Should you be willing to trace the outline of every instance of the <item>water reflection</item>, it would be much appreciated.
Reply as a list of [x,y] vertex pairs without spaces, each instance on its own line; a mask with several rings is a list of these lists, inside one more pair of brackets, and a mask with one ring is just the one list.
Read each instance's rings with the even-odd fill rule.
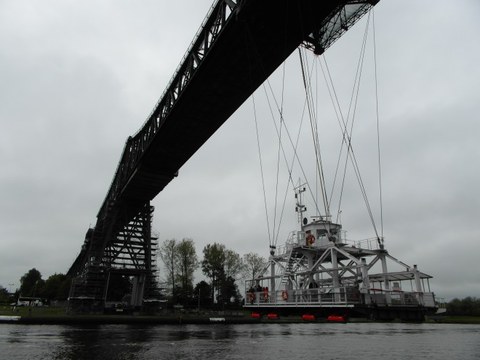
[[142,348],[142,343],[149,340],[149,334],[142,329],[130,329],[126,326],[92,326],[88,327],[64,327],[58,336],[62,339],[62,345],[55,348],[51,356],[52,359],[66,359],[70,360],[89,359],[137,359],[137,356]]
[[308,358],[343,359],[361,359],[366,358],[377,360],[386,358],[393,359],[477,359],[480,352],[480,325],[404,324],[310,324],[200,325],[131,326],[125,325],[81,326],[40,326],[0,325],[0,359],[64,359],[69,360],[98,359],[128,359],[135,360],[160,359],[164,360],[179,359],[207,359],[212,360],[259,359],[268,360]]
[[[55,348],[51,355],[51,359],[66,359],[70,360],[91,359],[140,359],[157,358],[161,355],[162,359],[196,359],[203,355],[216,358],[225,358],[231,350],[229,343],[233,343],[236,336],[234,330],[223,325],[219,326],[209,326],[201,327],[192,325],[176,326],[142,326],[113,325],[109,326],[71,327],[63,328],[59,335],[63,341],[62,345]],[[212,343],[219,346],[212,347]]]

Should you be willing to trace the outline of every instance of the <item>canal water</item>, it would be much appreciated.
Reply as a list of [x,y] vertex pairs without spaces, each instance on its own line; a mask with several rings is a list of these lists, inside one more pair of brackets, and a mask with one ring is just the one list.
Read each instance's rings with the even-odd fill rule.
[[302,324],[200,325],[162,325],[150,326],[128,325],[75,326],[55,325],[14,325],[0,324],[0,359],[68,359],[100,359],[104,360],[115,359],[210,359],[259,359],[263,360],[296,359],[408,359],[463,360],[480,359],[480,325],[414,324],[390,323],[355,323],[341,324],[306,323]]

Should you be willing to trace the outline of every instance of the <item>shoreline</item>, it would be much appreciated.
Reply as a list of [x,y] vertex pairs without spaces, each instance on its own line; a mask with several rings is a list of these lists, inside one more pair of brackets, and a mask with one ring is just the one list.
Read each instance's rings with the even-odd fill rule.
[[[25,316],[0,314],[0,324],[39,325],[102,325],[123,324],[127,325],[131,324],[152,325],[175,325],[198,324],[265,324],[282,323],[286,324],[291,323],[327,323],[326,319],[315,319],[307,321],[300,317],[286,316],[273,319],[268,319],[267,317],[257,318],[252,318],[247,315],[217,315],[207,316],[183,314],[179,315],[69,315],[33,315]],[[435,324],[480,324],[480,317],[468,316],[436,316],[428,318],[422,323]],[[381,322],[361,318],[352,318],[346,323],[364,323],[368,322],[372,323]],[[389,321],[392,323],[403,321],[394,321]]]
[[230,324],[259,323],[259,319],[253,319],[245,317],[224,317],[220,316],[214,317],[197,317],[175,316],[158,316],[136,315],[61,315],[57,316],[0,316],[0,324],[4,323],[24,325],[84,325],[91,324],[95,325],[122,324],[151,324],[155,325],[188,324]]

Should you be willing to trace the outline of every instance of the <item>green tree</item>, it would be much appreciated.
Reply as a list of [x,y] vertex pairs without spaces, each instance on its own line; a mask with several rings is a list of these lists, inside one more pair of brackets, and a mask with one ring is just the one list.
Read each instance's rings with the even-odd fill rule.
[[259,255],[255,253],[249,253],[244,255],[243,259],[244,263],[244,270],[243,274],[245,279],[254,279],[261,274],[267,264],[267,260]]
[[65,300],[68,298],[68,294],[70,286],[70,279],[68,279],[66,275],[62,274],[54,274],[49,277],[45,282],[45,284],[42,295],[49,300]]
[[44,286],[44,280],[42,280],[41,273],[33,267],[25,274],[21,277],[20,282],[21,286],[20,287],[20,295],[30,297],[39,297],[42,293]]
[[219,304],[225,305],[230,303],[230,299],[233,298],[235,302],[240,297],[237,286],[235,283],[236,279],[241,276],[241,275],[244,270],[244,264],[241,256],[232,250],[226,249],[224,245],[216,243],[205,246],[203,250],[204,257],[201,263],[203,272],[211,281],[211,296],[212,300],[217,300]]
[[215,291],[218,291],[221,284],[225,277],[224,265],[225,263],[225,246],[218,243],[208,244],[208,245],[204,247],[203,252],[203,259],[201,263],[202,272],[211,280],[212,299],[216,298],[215,297]]
[[187,305],[193,294],[193,278],[194,272],[199,266],[198,260],[193,240],[184,238],[176,247],[175,265],[177,270],[176,270],[180,286],[180,292],[183,305]]
[[456,298],[455,298],[448,303],[447,304],[447,309],[448,313],[452,315],[456,315],[461,314],[462,311],[461,310],[462,303],[460,299]]
[[7,289],[2,286],[0,286],[0,304],[2,303],[6,303],[10,302],[10,295]]
[[225,255],[224,272],[226,278],[230,277],[233,279],[239,278],[244,270],[245,266],[244,262],[239,254],[232,250],[227,249],[224,251]]
[[480,299],[473,297],[468,296],[467,298],[461,299],[455,298],[447,304],[447,312],[451,315],[475,316],[480,316]]
[[205,281],[202,280],[202,281],[196,284],[194,291],[194,297],[193,299],[195,303],[191,305],[195,305],[199,308],[204,308],[208,307],[212,304],[212,300],[211,296],[212,292],[211,286]]
[[241,297],[239,293],[238,288],[233,277],[228,276],[222,283],[221,293],[219,297],[219,303],[221,303],[225,306],[229,306],[236,305],[240,304],[241,300]]
[[172,299],[175,299],[176,282],[175,281],[177,276],[176,271],[177,246],[176,239],[169,239],[164,241],[160,249],[160,256],[164,265],[166,273],[166,281],[168,288],[170,288],[172,296]]

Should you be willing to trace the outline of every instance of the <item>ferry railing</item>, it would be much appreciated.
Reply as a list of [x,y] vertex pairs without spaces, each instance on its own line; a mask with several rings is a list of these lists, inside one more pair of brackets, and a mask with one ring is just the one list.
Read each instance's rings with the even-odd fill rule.
[[360,303],[361,299],[360,294],[356,288],[347,287],[337,288],[338,289],[330,288],[301,289],[295,290],[261,291],[247,292],[246,301],[245,306],[277,306],[281,307],[309,305],[324,306],[343,306],[356,304]]
[[288,290],[267,291],[264,287],[261,291],[247,292],[246,302],[245,306],[271,306],[286,307],[311,305],[320,306],[349,306],[362,303],[383,306],[417,306],[422,305],[428,307],[436,307],[435,298],[433,293],[426,293],[408,292],[395,290],[371,289],[368,294],[361,294],[356,287],[345,287],[335,288],[323,288]]
[[[283,255],[288,254],[290,250],[294,247],[301,246],[305,245],[305,233],[301,231],[294,231],[289,234],[285,245],[281,245],[277,247],[276,251],[276,255]],[[377,238],[369,238],[358,240],[353,240],[347,239],[345,231],[342,231],[339,239],[339,243],[348,245],[353,247],[370,250],[376,250],[380,249]]]
[[366,298],[366,303],[371,303],[379,305],[404,306],[415,306],[422,305],[426,307],[434,307],[436,306],[434,293],[428,292],[411,292],[399,290],[370,289],[369,294]]
[[305,243],[305,233],[302,231],[291,231],[289,234],[286,242],[285,245],[281,245],[277,247],[276,254],[279,255],[283,255],[289,253],[292,248],[301,244]]
[[369,238],[365,239],[357,240],[352,240],[344,239],[344,242],[348,245],[358,248],[370,250],[378,250],[379,248],[378,242],[377,238]]
[[434,307],[438,306],[436,304],[434,293],[423,293],[423,302],[424,306],[429,307]]

